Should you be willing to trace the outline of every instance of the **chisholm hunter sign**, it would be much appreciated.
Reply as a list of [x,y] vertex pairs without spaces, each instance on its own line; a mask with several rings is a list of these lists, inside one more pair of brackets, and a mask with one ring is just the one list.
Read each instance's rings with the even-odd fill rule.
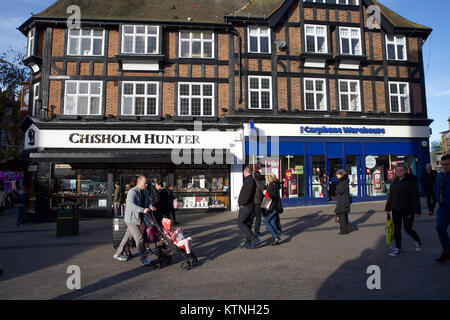
[[25,135],[25,149],[54,148],[111,149],[232,149],[237,149],[242,148],[242,130],[232,131],[220,131],[216,130],[198,131],[179,130],[167,131],[162,130],[158,131],[150,130],[86,130],[82,129],[76,130],[57,130],[39,129],[33,123],[27,131]]
[[87,134],[73,133],[69,135],[69,142],[76,144],[141,144],[152,145],[156,144],[163,145],[170,145],[174,146],[179,145],[187,145],[200,144],[200,136],[191,134],[179,135],[157,134]]

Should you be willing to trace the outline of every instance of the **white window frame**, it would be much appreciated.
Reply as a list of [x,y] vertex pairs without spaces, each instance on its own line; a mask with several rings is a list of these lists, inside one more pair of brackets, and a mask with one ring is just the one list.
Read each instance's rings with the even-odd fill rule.
[[[122,25],[121,50],[121,54],[144,55],[154,55],[159,54],[160,50],[159,46],[160,32],[160,27],[155,25],[137,25],[128,24]],[[145,40],[145,47],[143,53],[136,53],[136,36],[143,36]],[[152,53],[148,53],[148,42],[149,38],[156,38],[156,52]],[[125,51],[125,37],[130,36],[133,38],[132,51]],[[146,32],[137,34],[136,29],[139,27],[144,27]],[[134,28],[133,29],[133,33],[125,33],[125,29],[130,27]],[[156,34],[149,33],[149,31],[154,28],[156,28]]]
[[[179,58],[192,59],[192,58],[205,59],[215,59],[215,33],[212,31],[179,31]],[[192,56],[192,47],[194,41],[201,41],[201,52],[200,56]],[[182,42],[189,42],[189,55],[182,57]],[[204,50],[204,43],[211,43],[211,57],[206,57]],[[193,39],[193,33],[201,33],[201,39]],[[182,33],[189,33],[189,39],[182,39]],[[204,36],[205,33],[211,33],[211,39],[205,39]]]
[[[306,52],[311,53],[317,53],[324,54],[328,53],[328,31],[327,26],[321,25],[305,25],[305,44]],[[308,36],[313,36],[314,38],[314,51],[308,51],[307,47],[307,40]],[[318,49],[318,38],[320,37],[324,37],[325,39],[324,44],[325,42],[325,51],[321,53]],[[326,30],[324,36],[320,36],[316,33],[318,29],[322,29]],[[308,34],[308,28],[314,28],[314,34]]]
[[[105,38],[105,29],[97,28],[82,28],[80,29],[68,29],[67,46],[67,56],[104,56]],[[93,51],[94,43],[94,39],[102,39],[101,54],[94,54]],[[90,39],[90,52],[81,52],[81,47],[82,39]],[[77,53],[71,53],[71,39],[74,38],[78,39],[78,49]],[[94,36],[94,30],[99,31],[97,30],[102,30],[102,36]],[[79,30],[80,34],[76,35],[71,34],[71,30]],[[90,30],[92,34],[88,35],[81,35],[86,30]]]
[[28,58],[34,54],[35,45],[36,33],[36,28],[33,28],[29,30],[28,35],[27,55]]
[[[333,3],[328,3],[327,0],[303,0],[303,2],[317,3],[330,4],[351,5],[350,4],[350,3],[352,0],[333,0]],[[356,3],[352,5],[359,5],[359,0],[353,0]],[[341,3],[343,1],[346,3]]]
[[[121,116],[157,116],[159,112],[159,82],[135,81],[123,81],[122,83]],[[144,114],[136,114],[136,98],[144,98]],[[124,113],[124,100],[127,98],[133,98],[132,107],[132,113],[128,114]],[[155,114],[147,114],[148,106],[148,98],[156,98],[155,107]],[[141,84],[145,85],[144,94],[137,94],[136,92],[137,84]],[[125,94],[125,85],[132,84],[133,86],[133,94]],[[155,95],[149,94],[148,91],[148,85],[156,85],[156,91]]]
[[[392,35],[386,35],[386,55],[388,60],[405,61],[407,60],[406,39],[406,36]],[[393,59],[389,58],[389,45],[394,45],[395,51],[395,56]],[[402,46],[403,59],[399,59],[399,53],[398,46],[402,45],[400,46]],[[393,41],[389,41],[389,37],[393,37],[394,39]]]
[[[327,103],[327,90],[326,83],[327,79],[319,78],[304,78],[304,110],[307,111],[326,111],[328,110]],[[307,109],[307,102],[306,95],[311,92],[314,96],[314,109]],[[317,100],[317,94],[323,94],[324,100],[324,108],[320,110],[320,105],[318,105]],[[306,85],[306,81],[313,81],[314,83],[314,89],[312,90],[307,90]],[[316,87],[316,81],[322,81],[323,83],[323,91],[318,91]]]
[[32,113],[33,115],[37,115],[38,114],[37,105],[37,100],[39,100],[40,96],[40,82],[33,84],[33,91],[32,108]]
[[[411,106],[410,91],[410,87],[408,82],[389,82],[389,95],[390,109],[391,113],[405,113],[403,114],[411,113]],[[396,97],[398,103],[399,109],[399,111],[393,111],[392,108],[392,97]],[[401,111],[401,98],[403,97],[407,98],[407,103],[405,111]],[[405,85],[406,91],[404,94],[400,94],[400,85]],[[397,93],[393,93],[391,89],[391,85],[396,85]]]
[[[66,80],[65,83],[64,106],[64,115],[80,115],[84,116],[97,115],[102,115],[102,103],[103,95],[102,97],[103,81],[86,81],[70,80]],[[82,114],[78,113],[78,96],[86,96],[88,99],[87,114]],[[95,97],[99,98],[99,114],[90,114],[91,104],[91,97]],[[76,113],[67,113],[67,105],[68,97],[75,97],[75,103]],[[83,94],[79,93],[80,83],[89,83],[88,94]],[[100,84],[99,93],[95,94],[91,93],[91,84],[96,83]],[[76,85],[76,93],[67,93],[68,84],[75,83]]]
[[[211,82],[179,82],[177,87],[178,91],[178,116],[183,117],[211,117],[215,116],[215,83]],[[198,115],[192,115],[192,98],[200,98],[201,104],[200,109],[202,114]],[[189,99],[189,114],[185,115],[181,115],[181,99]],[[204,113],[204,99],[211,99],[211,115],[205,115]],[[203,93],[205,85],[210,85],[212,88],[212,96],[204,96]],[[189,95],[181,95],[181,91],[180,89],[181,85],[189,85]],[[192,95],[192,85],[200,85],[200,95]]]
[[[272,110],[273,108],[272,82],[272,77],[268,76],[248,76],[248,108],[254,110]],[[267,92],[269,93],[269,97],[270,107],[268,108],[262,108],[262,94],[263,92]],[[251,100],[252,92],[257,92],[258,94],[258,98],[259,104],[257,108],[253,107],[252,106]],[[258,79],[258,88],[256,89],[251,87],[250,82],[251,84],[251,79]],[[269,80],[269,88],[262,88],[262,79],[266,79]]]
[[[339,80],[339,95],[340,107],[340,111],[347,112],[361,112],[361,100],[360,81],[358,80]],[[358,103],[358,109],[356,110],[351,110],[351,96],[353,95],[357,95]],[[346,99],[348,104],[349,110],[343,110],[343,105],[342,103],[343,99],[342,95],[346,95],[345,99]],[[343,82],[347,83],[348,92],[342,92],[341,89],[341,83],[345,83]],[[356,92],[352,92],[350,91],[351,85],[351,83],[356,83]]]
[[[339,28],[340,46],[340,50],[341,54],[353,55],[358,56],[362,55],[362,50],[363,52],[362,46],[361,33],[361,29],[359,28],[345,27],[341,27]],[[359,43],[359,52],[352,52],[352,39],[358,39]],[[344,38],[349,40],[349,45],[350,53],[344,53],[343,50],[343,42]],[[357,30],[358,32],[358,38],[354,37],[352,37],[352,32],[354,31]],[[347,30],[349,35],[348,37],[343,37],[342,31]]]
[[[271,54],[271,31],[270,27],[258,27],[254,26],[252,27],[248,27],[247,31],[248,35],[247,40],[248,38],[248,52],[250,53],[267,54]],[[266,35],[262,34],[261,29],[267,29],[268,47],[268,52],[261,52],[261,37],[266,37]],[[256,52],[251,50],[251,45],[250,38],[252,37],[256,37],[257,39],[257,48]],[[251,36],[251,32],[252,28],[257,30],[257,35],[253,36],[252,34]]]

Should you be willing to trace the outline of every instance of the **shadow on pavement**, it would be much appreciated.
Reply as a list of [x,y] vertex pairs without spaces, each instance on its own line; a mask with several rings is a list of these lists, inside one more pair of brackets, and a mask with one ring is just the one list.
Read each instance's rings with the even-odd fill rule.
[[56,297],[51,300],[69,300],[76,299],[81,297],[104,289],[127,281],[137,277],[141,276],[150,272],[154,269],[150,266],[146,267],[139,267],[135,269],[131,270],[109,277],[98,282],[81,289]]
[[[360,256],[341,265],[331,276],[326,279],[316,294],[316,299],[323,300],[421,300],[450,299],[450,282],[448,281],[450,273],[450,263],[438,264],[433,260],[439,255],[440,249],[438,244],[432,240],[434,235],[430,233],[426,234],[423,230],[431,228],[428,223],[415,226],[422,229],[419,233],[430,244],[421,252],[416,252],[412,240],[403,232],[403,238],[405,243],[402,256],[395,257],[389,257],[390,248],[385,241],[385,237],[381,237],[374,248],[364,250]],[[374,265],[380,267],[381,290],[369,290],[367,284],[368,279],[374,274],[367,272],[368,267]]]

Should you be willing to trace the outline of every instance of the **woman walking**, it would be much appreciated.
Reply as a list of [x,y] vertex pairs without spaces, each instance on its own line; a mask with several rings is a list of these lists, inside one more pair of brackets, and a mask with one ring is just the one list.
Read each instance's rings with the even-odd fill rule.
[[264,191],[265,196],[270,198],[272,200],[270,208],[268,211],[264,212],[264,223],[267,229],[272,235],[272,245],[279,245],[281,241],[280,235],[281,231],[278,221],[279,221],[279,214],[283,212],[280,196],[281,183],[278,181],[277,177],[273,174],[266,175],[267,191]]
[[421,240],[416,232],[412,229],[415,216],[416,217],[420,217],[421,213],[421,207],[418,186],[418,181],[416,177],[408,173],[408,169],[407,165],[403,163],[399,163],[395,170],[395,177],[389,191],[389,196],[386,205],[385,211],[389,217],[392,211],[394,226],[395,247],[390,255],[395,257],[402,253],[402,236],[401,232],[402,224],[403,223],[405,231],[414,239],[416,246],[416,251],[421,251],[422,247]]
[[345,235],[355,230],[350,222],[349,223],[348,215],[350,211],[351,202],[350,199],[349,184],[349,180],[347,172],[343,169],[339,169],[336,173],[336,178],[338,179],[336,183],[336,195],[337,203],[335,211],[338,221],[340,225],[340,231],[339,235]]

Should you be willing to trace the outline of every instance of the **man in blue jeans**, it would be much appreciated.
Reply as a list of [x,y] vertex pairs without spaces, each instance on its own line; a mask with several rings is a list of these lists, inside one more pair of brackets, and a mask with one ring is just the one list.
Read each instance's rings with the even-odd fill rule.
[[439,174],[437,178],[434,186],[435,194],[439,203],[439,208],[437,213],[436,228],[439,238],[443,248],[443,253],[440,257],[435,260],[441,264],[450,259],[450,243],[449,236],[447,230],[450,223],[450,153],[441,158],[441,165],[445,172]]

